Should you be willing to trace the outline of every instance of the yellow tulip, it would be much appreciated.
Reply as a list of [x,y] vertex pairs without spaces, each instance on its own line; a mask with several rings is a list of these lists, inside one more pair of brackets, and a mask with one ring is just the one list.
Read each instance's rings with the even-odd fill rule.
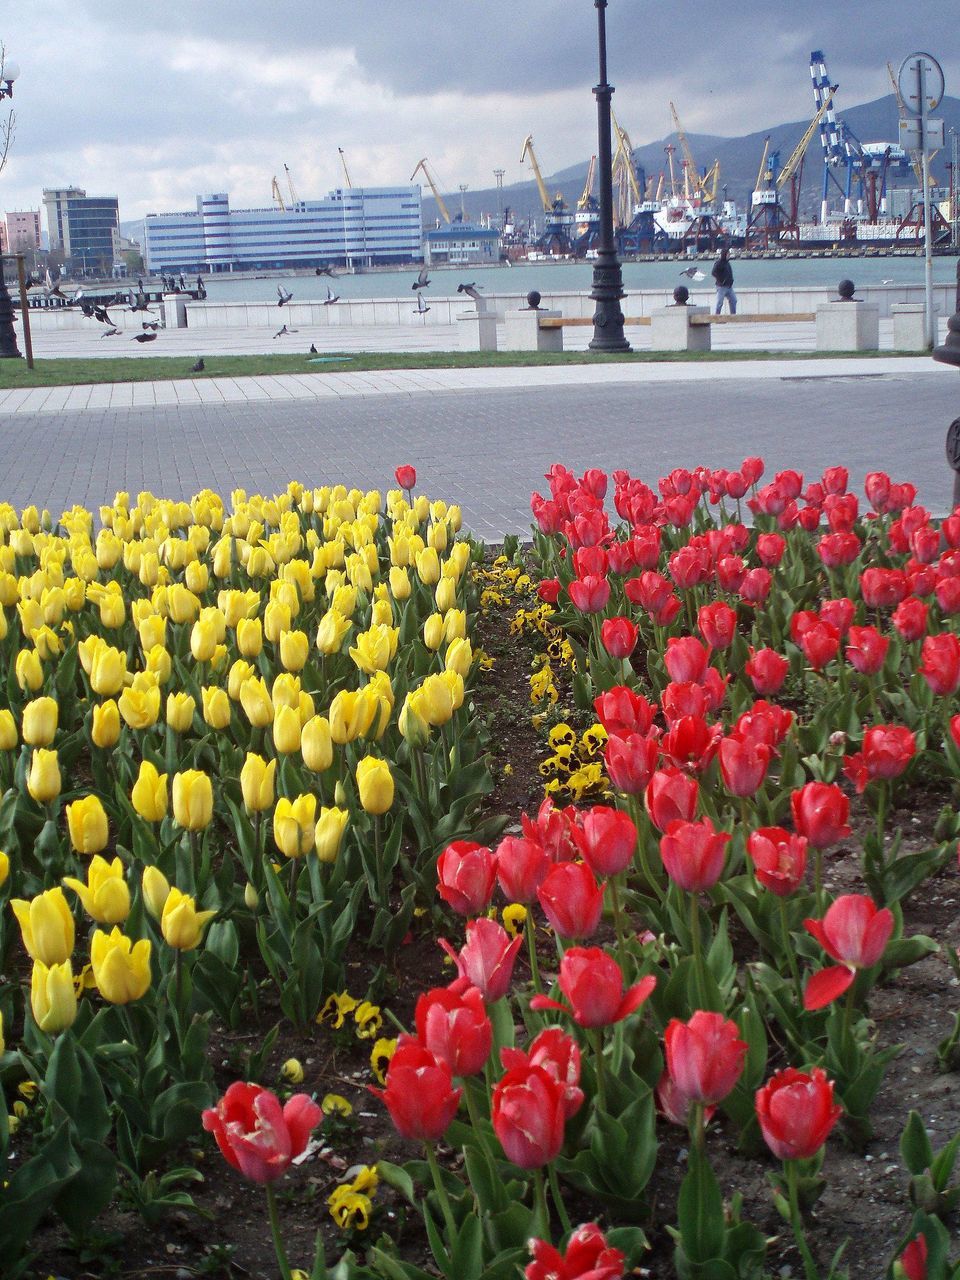
[[428,532],[427,539],[428,546],[434,548],[440,553],[446,550],[449,538],[448,531],[446,524],[441,522],[432,524]]
[[167,626],[166,619],[156,614],[152,614],[140,621],[138,628],[138,634],[142,650],[145,654],[157,645],[166,646],[166,630]]
[[471,643],[468,639],[456,638],[449,643],[445,656],[445,670],[455,672],[465,679],[469,674],[473,660],[473,653]]
[[187,564],[185,572],[185,583],[188,589],[196,594],[201,595],[205,592],[209,584],[209,568],[199,560],[194,560]]
[[303,725],[300,748],[304,764],[311,771],[319,773],[329,768],[333,759],[333,750],[330,724],[326,717],[313,716]]
[[101,623],[106,629],[115,629],[120,627],[124,624],[126,615],[125,603],[121,594],[107,591],[101,599],[99,607]]
[[389,598],[379,598],[374,600],[371,612],[371,625],[382,625],[388,627],[392,627],[393,621],[393,606]]
[[70,1027],[76,1018],[77,1010],[77,1000],[71,964],[69,958],[61,963],[55,963],[49,966],[41,961],[35,961],[31,979],[31,1009],[38,1028],[47,1034],[56,1034]]
[[211,779],[206,773],[198,770],[188,770],[174,775],[172,793],[172,804],[174,817],[179,825],[190,831],[201,831],[211,823],[213,811],[213,793]]
[[188,731],[192,726],[194,714],[196,707],[195,699],[189,694],[182,692],[168,694],[166,705],[166,722],[169,728],[176,733],[183,733]]
[[300,749],[301,735],[301,728],[299,712],[293,708],[281,705],[275,708],[274,720],[272,733],[275,750],[280,754],[292,754]]
[[376,672],[361,692],[361,697],[373,703],[375,707],[373,719],[366,735],[379,739],[384,733],[392,715],[395,699],[389,677],[386,672]]
[[381,815],[389,810],[394,801],[394,782],[387,762],[375,757],[367,756],[356,765],[356,777],[361,805],[366,812],[375,815]]
[[435,678],[448,689],[451,698],[454,712],[462,706],[465,695],[465,689],[463,677],[455,670],[446,670]]
[[73,951],[75,935],[74,921],[68,904],[61,888],[57,886],[38,895],[31,900],[11,899],[10,904],[20,926],[24,946],[31,958],[49,965],[59,964],[68,959]]
[[228,694],[232,701],[239,701],[242,684],[254,676],[255,670],[253,666],[242,659],[238,659],[231,666],[228,676],[227,684]]
[[369,700],[362,697],[362,692],[343,689],[335,695],[329,710],[329,721],[332,739],[339,746],[353,741],[368,731],[376,713],[376,704],[371,704]]
[[140,687],[132,686],[124,689],[118,701],[118,708],[122,717],[129,727],[140,730],[153,726],[159,718],[161,701],[160,687]]
[[47,804],[60,794],[61,786],[61,777],[57,752],[53,750],[39,748],[33,751],[31,765],[26,781],[29,794],[38,804]]
[[407,694],[398,718],[398,726],[400,734],[412,747],[422,750],[427,746],[430,736],[430,725],[423,712],[423,693],[418,689]]
[[397,628],[376,624],[357,636],[355,646],[349,649],[349,653],[355,664],[360,670],[369,675],[386,669],[396,652],[399,633]]
[[299,672],[305,665],[309,652],[309,640],[305,632],[297,630],[289,630],[281,633],[279,645],[280,653],[280,660],[285,669],[290,672]]
[[12,711],[4,707],[0,712],[0,750],[8,751],[14,749],[18,744],[18,735],[16,723]]
[[22,718],[22,738],[25,743],[32,746],[48,746],[53,742],[58,726],[59,706],[54,698],[46,696],[32,700],[24,706]]
[[232,716],[232,710],[229,698],[225,690],[217,686],[204,686],[201,690],[203,717],[205,722],[213,729],[221,731],[229,726]]
[[101,930],[95,931],[90,945],[90,956],[94,979],[102,996],[111,1004],[123,1005],[141,998],[149,989],[152,981],[151,962],[152,945],[149,939],[142,939],[134,943],[115,926],[109,934]]
[[411,506],[417,519],[421,523],[426,520],[430,512],[430,502],[426,495],[418,495]]
[[15,663],[15,677],[21,690],[35,692],[40,689],[43,683],[43,672],[39,656],[35,650],[22,649],[18,652]]
[[451,690],[439,674],[425,677],[419,691],[421,698],[419,709],[424,718],[431,726],[441,726],[449,722],[454,712],[454,702]]
[[292,801],[285,797],[278,800],[274,813],[273,824],[274,840],[279,850],[288,858],[296,858],[308,852],[315,843],[316,797],[312,795],[301,795]]
[[424,623],[423,631],[424,643],[427,648],[434,652],[438,650],[443,641],[444,633],[444,620],[438,612],[427,617]]
[[288,604],[272,599],[265,608],[263,627],[265,637],[272,643],[278,643],[283,632],[290,629],[292,621],[292,612]]
[[131,803],[139,816],[149,822],[160,822],[166,814],[168,806],[168,775],[159,773],[155,766],[148,760],[142,760],[140,767],[138,777],[131,790]]
[[[37,656],[42,661],[59,655],[63,651],[64,645],[60,638],[49,626],[43,626],[31,634]],[[72,634],[72,624],[64,623],[63,628],[64,632],[69,628]]]
[[91,735],[94,745],[102,749],[107,749],[115,745],[119,738],[120,730],[120,716],[117,704],[112,698],[93,708],[91,731]]
[[272,807],[274,800],[274,780],[277,764],[275,758],[268,762],[256,753],[248,752],[240,774],[240,783],[245,807],[248,812],[260,812]]
[[251,619],[244,617],[237,622],[236,633],[237,645],[241,655],[248,658],[257,656],[261,652],[263,644],[263,630],[261,620],[257,617]]
[[301,725],[305,725],[316,713],[314,701],[310,694],[305,691],[301,690],[298,698],[297,709]]
[[195,621],[200,611],[201,603],[198,597],[181,584],[173,583],[167,593],[167,607],[171,620],[179,624]]
[[316,638],[316,644],[319,651],[326,655],[340,652],[343,641],[352,625],[349,619],[343,616],[331,608],[322,618],[319,625]]
[[211,622],[204,618],[198,618],[191,630],[190,645],[193,658],[198,662],[207,662],[212,658],[218,642],[216,628]]
[[161,915],[161,932],[168,945],[180,951],[193,950],[199,945],[206,925],[216,914],[216,910],[197,911],[195,900],[174,886],[170,890]]
[[315,827],[315,847],[318,858],[321,862],[330,863],[335,861],[339,853],[344,832],[349,822],[349,811],[337,807],[321,807],[320,815]]
[[144,905],[149,913],[155,920],[159,921],[162,915],[163,908],[170,892],[170,885],[163,873],[155,866],[151,865],[144,868],[141,880],[141,888]]
[[455,607],[457,598],[456,584],[450,577],[443,577],[437,584],[435,590],[435,600],[439,613],[444,614]]
[[172,669],[172,662],[171,655],[163,645],[154,645],[145,655],[145,671],[154,677],[158,684],[165,684],[170,680]]
[[240,692],[240,703],[251,727],[265,727],[273,722],[273,706],[264,682],[262,678],[250,678],[241,685]]
[[291,672],[280,672],[274,680],[270,693],[274,707],[285,706],[294,709],[298,708],[302,690],[300,678]]
[[0,888],[5,883],[9,875],[10,861],[8,855],[4,852],[0,850]]
[[399,602],[404,601],[409,598],[412,592],[412,586],[406,568],[399,566],[392,566],[389,573],[389,586],[393,598]]
[[438,554],[434,547],[426,547],[416,555],[415,562],[418,576],[424,585],[432,586],[438,583],[440,576],[440,564]]
[[104,642],[99,645],[94,652],[91,669],[89,674],[91,686],[94,692],[101,696],[112,697],[123,688],[127,671],[125,654]]
[[107,815],[99,798],[93,793],[66,806],[66,816],[71,843],[75,851],[86,856],[100,853],[106,846],[109,836]]
[[352,619],[356,608],[357,596],[357,590],[353,585],[342,584],[335,589],[331,602],[331,610],[338,614],[345,619]]
[[97,854],[92,859],[88,867],[87,884],[73,877],[65,877],[63,883],[76,892],[87,914],[99,924],[115,925],[124,921],[130,913],[130,892],[123,875],[123,865],[119,857],[109,863]]

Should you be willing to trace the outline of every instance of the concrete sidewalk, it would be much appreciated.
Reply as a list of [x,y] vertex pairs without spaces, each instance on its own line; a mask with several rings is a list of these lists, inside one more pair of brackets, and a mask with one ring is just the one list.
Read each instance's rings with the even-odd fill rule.
[[664,362],[660,363],[407,370],[351,372],[344,366],[340,371],[237,378],[202,377],[167,381],[32,388],[0,389],[0,414],[56,414],[117,409],[142,409],[235,404],[280,404],[301,401],[333,402],[371,396],[409,396],[433,393],[503,391],[649,385],[654,384],[714,384],[748,381],[772,382],[917,376],[956,381],[956,371],[927,357],[882,356],[871,358],[831,358]]

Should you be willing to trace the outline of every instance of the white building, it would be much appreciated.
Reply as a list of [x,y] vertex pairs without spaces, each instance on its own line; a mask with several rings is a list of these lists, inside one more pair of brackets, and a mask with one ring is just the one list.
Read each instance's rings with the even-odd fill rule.
[[150,273],[201,271],[211,273],[250,269],[268,270],[334,263],[347,266],[418,261],[422,255],[421,193],[419,185],[370,188],[338,188],[320,201],[298,201],[290,208],[231,209],[225,192],[197,196],[197,211],[146,215],[145,224],[145,259]]

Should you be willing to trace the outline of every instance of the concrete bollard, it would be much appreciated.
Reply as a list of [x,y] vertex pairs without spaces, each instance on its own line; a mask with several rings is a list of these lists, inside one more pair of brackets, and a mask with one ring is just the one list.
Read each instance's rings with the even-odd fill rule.
[[816,310],[816,350],[821,351],[858,351],[879,349],[879,305],[852,301],[832,301],[819,305]]
[[506,338],[506,350],[560,352],[563,348],[563,328],[540,329],[540,318],[562,318],[562,312],[553,310],[539,309],[523,309],[516,311],[508,311],[505,316]]
[[890,309],[893,320],[893,350],[920,351],[926,350],[925,308],[923,303],[898,303],[891,305]]
[[498,351],[496,313],[486,311],[485,302],[483,306],[478,303],[477,311],[461,314],[456,317],[458,327],[459,349],[466,351]]
[[187,328],[187,316],[186,299],[178,295],[173,296],[164,296],[162,302],[163,307],[164,323],[166,328]]
[[708,316],[710,311],[705,307],[676,305],[659,308],[651,311],[651,349],[655,351],[711,351],[711,330],[708,324],[694,326],[689,322],[693,316]]

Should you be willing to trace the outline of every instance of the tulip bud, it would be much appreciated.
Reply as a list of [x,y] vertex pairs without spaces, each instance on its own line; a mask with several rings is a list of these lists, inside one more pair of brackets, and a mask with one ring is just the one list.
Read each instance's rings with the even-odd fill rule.
[[244,712],[251,726],[257,728],[265,727],[272,723],[274,716],[272,703],[264,682],[261,678],[250,678],[243,683],[240,688],[240,701]]
[[428,649],[436,653],[444,639],[444,620],[438,612],[427,617],[424,623],[423,631],[424,643]]
[[263,629],[260,617],[250,619],[242,618],[238,623],[236,629],[236,635],[238,650],[243,657],[252,658],[260,654],[263,644]]
[[39,748],[33,752],[30,770],[27,776],[27,790],[37,804],[47,804],[61,793],[61,777],[57,753],[56,751]]
[[203,718],[206,724],[218,732],[227,728],[230,724],[232,716],[232,710],[229,698],[225,690],[217,686],[203,686],[201,691]]
[[155,920],[159,921],[162,915],[163,909],[170,892],[170,884],[158,867],[150,865],[144,869],[141,881],[141,890],[144,904],[148,912]]
[[281,663],[287,671],[298,672],[304,667],[309,653],[309,641],[305,632],[294,630],[281,632],[279,646]]
[[7,751],[13,750],[18,744],[17,726],[12,713],[9,709],[5,708],[0,711],[0,750]]
[[411,596],[412,588],[406,568],[399,566],[394,566],[390,568],[389,579],[389,585],[391,594],[396,601],[403,602]]
[[108,819],[102,804],[96,795],[91,794],[66,806],[66,815],[71,844],[76,852],[87,856],[100,853],[105,847],[109,838]]
[[422,694],[418,689],[407,694],[398,718],[398,727],[401,735],[414,749],[423,750],[428,745],[430,736],[430,725],[422,713]]
[[288,858],[296,858],[306,854],[315,842],[316,797],[312,795],[300,795],[292,801],[285,797],[278,801],[274,812],[273,825],[274,840],[278,849]]
[[22,718],[22,738],[26,744],[36,747],[47,747],[53,742],[58,726],[59,705],[53,697],[40,697],[29,702],[24,706]]
[[107,749],[115,745],[119,738],[120,730],[120,718],[117,704],[112,698],[94,707],[92,715],[91,736],[94,745],[102,749]]
[[228,674],[227,688],[230,699],[235,702],[240,700],[240,690],[245,682],[255,676],[253,665],[239,658],[232,665]]
[[169,693],[166,704],[166,720],[168,727],[176,733],[183,733],[188,731],[192,726],[196,705],[193,697],[185,692]]
[[242,793],[245,806],[248,812],[260,812],[272,807],[274,800],[274,778],[277,765],[276,760],[266,761],[256,753],[247,753],[244,765],[241,770],[240,779]]
[[40,689],[43,683],[43,673],[39,656],[34,649],[23,649],[18,652],[15,664],[15,677],[21,690],[35,692]]
[[287,706],[276,706],[273,727],[273,740],[275,749],[278,754],[292,754],[300,749],[301,741],[301,728],[298,710]]
[[386,813],[394,802],[394,782],[387,762],[368,755],[358,763],[356,769],[356,777],[361,805],[366,812],[376,816]]
[[319,773],[329,768],[333,760],[333,750],[330,724],[325,716],[313,716],[304,724],[301,736],[300,749],[305,766],[312,771]]
[[39,960],[34,963],[31,980],[31,1009],[38,1028],[47,1034],[54,1035],[70,1027],[76,1018],[77,1002],[70,959],[48,966]]
[[251,911],[256,911],[259,904],[259,896],[255,887],[248,881],[244,890],[244,902],[247,908]]
[[349,798],[345,788],[342,782],[338,780],[335,785],[334,794],[335,803],[338,807],[343,808],[347,806]]
[[322,807],[315,829],[315,846],[318,859],[322,862],[331,863],[335,861],[339,853],[344,832],[349,822],[349,811],[336,807]]
[[172,887],[165,903],[161,917],[161,932],[167,944],[177,950],[186,951],[195,949],[200,943],[206,924],[216,914],[215,910],[197,911],[194,898],[181,892],[176,886]]
[[123,688],[127,672],[125,654],[102,641],[94,652],[89,676],[92,690],[100,696],[111,697],[115,695]]
[[57,886],[38,895],[29,902],[21,899],[11,899],[10,904],[20,926],[24,946],[31,958],[41,961],[48,966],[58,964],[68,960],[73,950],[75,934],[73,917],[61,888]]
[[211,779],[206,773],[196,770],[188,770],[174,775],[172,797],[174,817],[179,825],[190,831],[199,831],[208,826],[212,820],[213,804],[213,795]]
[[158,822],[166,815],[168,804],[168,774],[160,774],[155,766],[147,760],[142,760],[140,767],[138,777],[131,790],[131,802],[138,815],[147,821]]

